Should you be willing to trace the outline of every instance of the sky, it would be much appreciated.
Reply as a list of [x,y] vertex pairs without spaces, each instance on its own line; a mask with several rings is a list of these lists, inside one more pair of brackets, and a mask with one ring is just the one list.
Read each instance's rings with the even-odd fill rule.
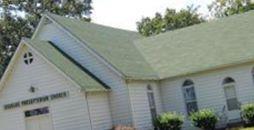
[[172,8],[178,10],[185,8],[189,5],[200,6],[199,11],[197,11],[205,17],[208,13],[207,5],[211,3],[214,0],[93,0],[93,4],[92,5],[94,8],[92,16],[92,21],[95,23],[101,24],[113,27],[136,31],[136,23],[138,20],[139,22],[142,17],[150,16],[148,17],[153,17],[156,12],[159,12],[163,14],[165,12],[166,8]]

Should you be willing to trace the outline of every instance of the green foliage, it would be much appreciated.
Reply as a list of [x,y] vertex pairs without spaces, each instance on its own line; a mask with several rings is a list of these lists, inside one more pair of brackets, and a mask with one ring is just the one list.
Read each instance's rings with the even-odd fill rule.
[[188,9],[183,9],[178,12],[174,9],[167,9],[163,17],[160,13],[157,13],[156,12],[155,17],[151,18],[147,17],[141,19],[141,21],[137,22],[137,29],[141,35],[148,36],[154,35],[168,31],[169,31],[197,24],[201,23],[205,21],[202,17],[197,14],[197,9],[199,8],[193,8],[193,6],[190,6],[186,8]]
[[8,64],[11,57],[15,51],[22,37],[31,37],[41,17],[41,14],[46,11],[49,12],[68,17],[85,20],[86,21],[90,21],[89,15],[90,15],[92,7],[91,6],[91,0],[84,0],[84,2],[79,1],[75,0],[63,0],[65,1],[59,0],[0,0],[0,15],[0,72],[0,76],[2,75],[5,69]]
[[247,124],[254,124],[254,104],[253,103],[251,104],[246,104],[241,107],[241,114],[242,118],[245,122]]
[[214,130],[215,128],[215,126],[218,120],[218,118],[215,114],[214,111],[213,111],[209,109],[202,109],[204,110],[200,110],[197,112],[191,113],[190,117],[190,121],[191,120],[193,125],[196,127],[200,128],[204,130]]
[[155,121],[155,127],[159,128],[161,130],[181,130],[182,125],[184,120],[184,116],[175,112],[167,112],[169,113],[165,113],[157,117],[157,119]]
[[11,57],[16,49],[21,38],[22,37],[30,37],[32,34],[32,30],[28,24],[27,25],[27,20],[20,18],[16,18],[14,19],[6,15],[5,20],[0,21],[0,76],[1,76],[5,69],[5,68],[8,64]]
[[254,2],[253,4],[252,0],[215,0],[215,1],[211,3],[208,7],[211,14],[215,17],[219,18],[232,15],[237,14],[243,13],[254,9]]

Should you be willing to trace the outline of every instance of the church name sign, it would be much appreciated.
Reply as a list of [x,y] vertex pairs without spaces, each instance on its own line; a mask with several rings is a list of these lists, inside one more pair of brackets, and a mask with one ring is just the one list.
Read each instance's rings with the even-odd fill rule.
[[34,98],[25,100],[12,103],[4,105],[4,109],[6,110],[11,109],[18,108],[18,107],[30,105],[40,103],[54,100],[67,97],[68,95],[69,97],[69,92],[65,91],[66,92],[62,92],[58,93],[45,96],[39,97]]

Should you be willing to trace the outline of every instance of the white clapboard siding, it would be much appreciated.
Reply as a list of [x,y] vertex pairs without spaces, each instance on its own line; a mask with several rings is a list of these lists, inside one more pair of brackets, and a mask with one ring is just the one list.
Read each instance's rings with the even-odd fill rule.
[[[43,40],[50,40],[69,55],[79,62],[81,64],[100,79],[109,86],[110,86],[112,90],[109,95],[111,112],[112,114],[113,124],[130,124],[132,123],[131,119],[132,119],[130,112],[129,100],[127,88],[124,81],[114,72],[104,64],[97,58],[92,54],[88,52],[88,50],[83,46],[67,34],[60,28],[54,24],[49,24],[45,26],[44,26],[38,34],[38,37]],[[83,30],[86,31],[90,31],[88,30]]]
[[112,122],[110,108],[109,109],[108,93],[102,92],[99,92],[95,93],[88,93],[87,100],[88,98],[89,113],[90,111],[92,125],[92,129],[95,130],[108,130],[112,128]]
[[[226,103],[224,92],[222,84],[223,79],[227,77],[232,77],[236,82],[236,90],[238,99],[242,104],[249,103],[254,101],[254,88],[253,81],[251,73],[252,68],[254,65],[243,65],[234,67],[213,71],[201,73],[179,78],[164,80],[161,83],[161,90],[163,105],[165,111],[175,111],[183,113],[186,115],[186,111],[185,106],[182,90],[182,84],[186,79],[190,79],[194,82],[197,100],[199,109],[206,108],[212,108],[218,113],[222,112],[223,107]],[[189,127],[190,124],[186,122],[185,127]]]
[[133,116],[134,126],[139,130],[147,130],[152,129],[152,121],[148,98],[147,93],[147,85],[149,84],[151,85],[153,89],[156,106],[156,110],[159,115],[162,111],[163,113],[162,107],[159,88],[155,83],[147,82],[129,82],[128,85],[131,103]]
[[[85,130],[83,129],[90,130],[91,128],[90,121],[87,106],[86,100],[84,94],[77,89],[77,86],[75,86],[61,74],[51,65],[44,61],[41,57],[37,55],[31,50],[28,50],[33,53],[34,60],[32,64],[26,65],[23,61],[23,53],[20,57],[15,65],[13,72],[8,79],[6,84],[4,88],[0,93],[0,130],[25,130],[25,123],[24,112],[25,110],[34,109],[40,107],[49,106],[50,112],[54,126],[54,130]],[[52,94],[62,92],[64,91],[69,91],[69,96],[65,98],[38,104],[26,106],[26,107],[15,108],[10,110],[3,110],[3,105],[19,101],[33,98]],[[34,93],[29,92],[29,89],[32,85],[38,90]],[[26,46],[23,50],[26,51]]]

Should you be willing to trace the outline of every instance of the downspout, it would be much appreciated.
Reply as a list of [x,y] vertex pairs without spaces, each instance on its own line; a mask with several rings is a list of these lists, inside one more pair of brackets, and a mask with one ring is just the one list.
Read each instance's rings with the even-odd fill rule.
[[161,109],[162,109],[160,114],[165,112],[165,110],[166,110],[164,106],[164,101],[165,103],[162,93],[162,87],[161,83],[162,85],[161,80],[157,81],[156,80],[158,87],[157,85],[159,92],[159,94],[161,102]]
[[85,93],[85,97],[87,105],[88,110],[88,114],[91,128],[91,130],[93,130],[93,126],[92,122],[91,118],[92,120],[91,116],[90,109],[88,101],[88,95],[87,97],[88,93],[86,91]]
[[131,99],[129,89],[128,82],[126,79],[125,82],[127,89],[128,97],[129,105],[131,116],[131,123],[132,127],[135,127],[135,121],[133,111],[133,107],[131,101]]

